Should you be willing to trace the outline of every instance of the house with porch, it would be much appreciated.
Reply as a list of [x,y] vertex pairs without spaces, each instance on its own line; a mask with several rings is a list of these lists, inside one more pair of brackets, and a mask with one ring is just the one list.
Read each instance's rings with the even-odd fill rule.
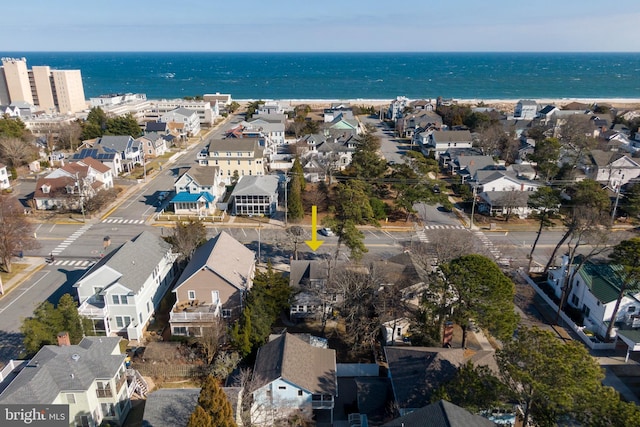
[[[587,261],[574,276],[567,297],[567,304],[583,313],[583,326],[603,338],[606,334],[607,327],[612,320],[613,311],[623,283],[621,277],[621,266]],[[635,283],[625,291],[616,317],[613,321],[615,326],[611,335],[616,336],[618,330],[640,329],[640,292]],[[557,299],[561,297],[565,278],[570,276],[577,265],[568,266],[568,257],[564,255],[560,267],[549,270],[547,280]]]
[[163,155],[168,151],[168,147],[171,143],[171,137],[168,135],[164,135],[153,132],[148,132],[136,139],[141,143],[141,145],[143,152],[143,157],[146,159],[151,159],[159,157]]
[[[329,266],[326,260],[292,260],[290,266],[290,286],[293,290],[289,316],[292,319],[297,319],[311,317],[318,317],[323,314],[331,313],[335,305],[339,304],[343,298],[340,292],[333,287],[328,285],[327,281],[329,276]],[[333,269],[340,268],[344,263],[340,262],[332,266]]]
[[176,214],[193,215],[205,216],[214,214],[216,209],[215,202],[222,199],[226,189],[226,187],[220,176],[218,167],[197,165],[190,168],[178,177],[174,185],[176,194],[170,201]]
[[173,282],[177,272],[176,260],[177,254],[173,253],[171,246],[160,237],[146,231],[107,253],[73,285],[77,292],[79,304],[78,313],[89,318],[93,321],[95,332],[109,336],[119,335],[131,340],[140,341],[149,322],[153,317],[163,297]]
[[79,152],[75,153],[69,158],[69,162],[81,161],[88,158],[94,159],[111,169],[112,176],[116,177],[123,172],[123,162],[121,153],[108,147],[94,146],[92,147],[82,148]]
[[58,335],[58,345],[45,345],[30,360],[10,361],[0,373],[0,377],[3,381],[0,385],[0,405],[68,405],[68,426],[96,426],[106,424],[123,425],[131,407],[131,397],[135,393],[145,397],[148,387],[145,380],[137,371],[127,368],[125,363],[126,355],[120,352],[120,337],[85,337],[78,345],[71,345],[68,333],[64,332]]
[[197,111],[182,107],[178,107],[161,115],[158,121],[164,122],[168,124],[170,129],[172,124],[177,124],[177,128],[181,129],[180,137],[186,138],[194,136],[199,134],[201,128],[200,125],[200,120]]
[[328,412],[332,423],[335,400],[338,393],[335,350],[317,346],[319,340],[307,340],[295,335],[285,333],[274,338],[258,350],[253,372],[253,379],[258,384],[253,394],[253,401],[251,411],[252,424],[263,426],[275,426],[278,419],[285,419],[294,412],[299,411],[309,415],[317,411]]
[[587,158],[586,164],[583,167],[586,176],[615,191],[632,180],[640,177],[640,163],[630,156],[620,152],[596,150],[591,150]]
[[421,150],[427,156],[433,155],[436,160],[438,160],[440,155],[451,148],[471,148],[473,140],[470,131],[466,130],[458,130],[444,131],[436,130],[429,133],[426,142],[422,141]]
[[245,175],[240,178],[232,192],[230,197],[231,215],[256,216],[265,216],[270,217],[274,215],[277,210],[279,181],[279,177],[274,175],[258,176],[249,176]]
[[142,165],[143,159],[142,143],[134,139],[130,136],[124,136],[106,135],[97,139],[93,147],[101,147],[105,150],[108,150],[120,153],[122,161],[122,167],[123,171],[130,172],[138,165]]
[[251,176],[261,176],[265,174],[264,153],[264,148],[259,145],[259,141],[255,138],[228,138],[217,140],[211,140],[208,147],[208,156],[204,159],[199,156],[200,164],[219,167],[219,175],[226,185],[230,185],[234,177]]
[[172,291],[176,296],[176,301],[170,313],[170,326],[173,335],[202,336],[204,328],[212,327],[217,320],[221,318],[231,321],[237,319],[241,314],[243,300],[247,292],[251,289],[255,272],[256,261],[254,253],[223,230],[215,237],[209,240],[195,251]]

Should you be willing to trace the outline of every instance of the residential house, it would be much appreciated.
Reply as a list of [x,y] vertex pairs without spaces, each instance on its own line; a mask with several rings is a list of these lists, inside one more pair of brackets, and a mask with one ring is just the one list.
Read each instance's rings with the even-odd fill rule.
[[387,118],[393,121],[397,120],[399,118],[403,117],[403,113],[406,107],[409,105],[410,101],[409,99],[403,96],[399,96],[395,98],[397,99],[391,101],[387,111],[386,118]]
[[497,166],[497,164],[492,156],[480,155],[465,155],[464,153],[461,155],[452,154],[448,163],[450,174],[456,174],[461,177],[462,183],[463,183],[473,178],[478,170],[493,169]]
[[[608,325],[611,321],[616,302],[622,287],[621,271],[622,267],[618,265],[603,264],[587,261],[576,274],[573,274],[573,281],[569,287],[570,291],[566,298],[567,304],[583,313],[583,326],[604,338]],[[635,329],[640,327],[640,292],[635,284],[628,287],[623,296],[618,312],[614,321],[616,326],[613,331],[614,336],[617,329]],[[556,297],[560,299],[565,282],[571,275],[577,264],[578,260],[569,268],[568,263],[568,256],[564,255],[560,267],[549,270],[547,282],[552,288]]]
[[351,164],[352,158],[355,151],[357,140],[349,133],[327,138],[315,146],[316,155],[314,156],[319,162],[327,167],[324,169],[337,170],[344,170],[347,166]]
[[265,168],[263,156],[263,148],[259,147],[257,140],[253,138],[244,138],[238,139],[228,138],[220,140],[211,140],[208,149],[208,157],[205,162],[210,166],[218,166],[221,179],[224,180],[225,184],[230,185],[234,177],[251,176],[261,176],[265,174]]
[[172,138],[168,135],[164,135],[153,132],[148,132],[136,139],[141,143],[143,154],[143,158],[147,159],[151,159],[159,157],[165,154],[168,150],[168,146]]
[[337,395],[336,355],[334,350],[315,346],[292,334],[284,333],[258,349],[252,377],[258,386],[253,393],[252,422],[257,425],[275,425],[276,420],[285,418],[294,411],[300,411],[310,415],[311,411],[328,411],[333,419],[334,402]]
[[546,124],[551,122],[553,117],[556,112],[560,111],[556,106],[552,105],[546,105],[546,106],[539,110],[537,114],[537,118],[542,124]]
[[107,423],[119,425],[123,424],[131,408],[131,396],[136,392],[144,396],[147,387],[146,383],[137,371],[127,369],[125,365],[126,354],[120,354],[120,337],[86,337],[77,345],[70,345],[68,334],[64,332],[58,335],[58,345],[44,345],[31,360],[17,362],[11,361],[0,376],[4,379],[0,396],[0,404],[26,405],[30,404],[45,405],[68,405],[69,426],[95,426]]
[[212,103],[217,103],[221,108],[225,109],[233,103],[232,98],[230,94],[220,94],[218,91],[214,94],[203,94],[203,100]]
[[520,218],[527,218],[531,213],[533,209],[528,204],[529,197],[531,193],[522,191],[487,191],[478,194],[477,208],[479,213],[491,216],[503,216],[507,217],[516,216]]
[[39,210],[58,209],[83,209],[84,200],[94,197],[99,191],[113,187],[113,180],[111,170],[106,166],[91,158],[87,158],[81,161],[68,163],[60,168],[56,169],[47,175],[38,179],[33,198],[34,207]]
[[[328,285],[327,281],[329,276],[329,266],[327,262],[323,260],[292,260],[290,264],[290,285],[293,290],[289,316],[293,319],[311,317],[318,317],[332,312],[334,306],[340,303],[343,299],[341,293],[334,288]],[[334,270],[344,264],[340,263],[337,265],[333,265]]]
[[[180,99],[165,99],[152,101],[150,106],[145,112],[143,121],[153,121],[174,122],[181,123],[181,127],[185,128],[188,131],[193,131],[202,127],[210,127],[219,115],[219,103],[205,100],[189,100],[178,98]],[[176,112],[176,116],[172,116],[172,112]],[[192,118],[192,113],[195,113],[196,117]],[[162,119],[166,116],[167,120]]]
[[164,122],[154,121],[149,121],[145,123],[145,127],[144,132],[145,134],[150,133],[155,133],[163,135],[169,135],[169,129],[168,124]]
[[388,376],[391,382],[395,405],[401,417],[420,409],[430,404],[433,393],[442,385],[454,378],[459,368],[469,362],[476,366],[486,366],[496,372],[497,368],[494,351],[485,351],[469,352],[465,349],[459,348],[442,348],[391,346],[383,347],[388,367]]
[[513,118],[519,120],[532,120],[537,117],[538,110],[538,106],[536,101],[532,100],[519,100],[514,109]]
[[424,109],[416,111],[397,119],[395,129],[400,137],[409,138],[413,139],[414,135],[419,132],[423,132],[426,130],[440,130],[443,125],[442,117],[434,111]]
[[133,239],[125,243],[108,253],[73,285],[77,291],[80,314],[93,320],[95,331],[103,333],[108,336],[121,335],[130,340],[140,341],[147,326],[176,275],[177,268],[174,264],[178,254],[173,253],[170,245],[161,238],[145,230]]
[[[425,425],[453,427],[496,427],[496,424],[488,419],[481,416],[473,414],[465,409],[445,400],[444,399],[404,415],[382,425],[382,427],[424,427]],[[427,419],[429,424],[424,424]]]
[[271,115],[282,115],[286,112],[283,107],[279,101],[267,101],[262,104],[259,104],[257,109],[254,114],[258,116]]
[[472,148],[472,138],[471,133],[467,130],[437,131],[438,130],[431,132],[428,136],[428,140],[425,145],[421,145],[421,151],[426,155],[433,155],[437,161],[441,154],[452,148]]
[[257,133],[257,137],[264,141],[264,152],[265,156],[271,159],[276,155],[280,146],[284,145],[285,141],[285,126],[284,121],[276,120],[272,121],[262,117],[249,121],[243,121],[240,125],[243,129],[243,135],[247,135],[252,132]]
[[106,135],[97,139],[97,140],[93,147],[101,147],[106,151],[108,150],[114,152],[120,153],[122,161],[122,169],[127,172],[131,172],[135,166],[142,165],[143,157],[142,145],[140,141],[136,141],[130,136],[114,136]]
[[586,176],[606,186],[615,191],[624,185],[640,176],[640,164],[634,159],[629,156],[619,152],[614,152],[598,150],[591,150],[587,158],[587,164],[583,166]]
[[410,102],[409,107],[413,109],[414,112],[425,111],[435,111],[436,107],[435,103],[430,99],[428,100],[424,99],[420,99],[422,100],[417,100]]
[[200,120],[196,111],[186,108],[180,107],[163,114],[158,120],[168,124],[170,129],[172,126],[176,129],[180,129],[180,138],[185,139],[200,134]]
[[190,168],[178,177],[174,185],[176,194],[170,202],[176,214],[197,215],[204,216],[213,214],[216,208],[215,201],[221,199],[225,192],[226,187],[220,176],[218,167],[210,166],[202,166],[198,165]]
[[341,115],[336,117],[333,121],[325,125],[325,133],[332,136],[345,135],[355,136],[363,134],[364,130],[360,122],[356,119],[348,119]]
[[69,160],[70,162],[79,161],[89,158],[95,159],[104,165],[110,168],[113,176],[119,176],[123,171],[123,160],[121,152],[107,147],[99,146],[95,146],[91,148],[83,148],[78,152],[73,154]]
[[5,164],[1,163],[0,164],[0,190],[2,190],[10,188],[11,186],[9,178],[10,177]]
[[279,180],[278,176],[272,175],[261,176],[249,175],[245,175],[240,177],[232,192],[230,197],[231,215],[260,216],[273,216],[277,210]]
[[170,314],[171,331],[173,335],[189,335],[202,336],[203,328],[210,327],[219,317],[231,320],[239,318],[246,292],[252,288],[256,262],[255,254],[228,234],[223,231],[196,250],[175,285],[172,292],[176,295],[176,301]]
[[527,191],[531,192],[535,191],[542,185],[540,182],[518,178],[513,171],[509,171],[503,166],[498,166],[494,169],[488,168],[477,170],[472,180],[469,181],[469,185],[476,188],[476,192],[499,191]]
[[334,103],[328,108],[323,110],[323,123],[331,123],[338,118],[342,118],[350,120],[354,120],[355,118],[353,111],[350,104],[338,104]]

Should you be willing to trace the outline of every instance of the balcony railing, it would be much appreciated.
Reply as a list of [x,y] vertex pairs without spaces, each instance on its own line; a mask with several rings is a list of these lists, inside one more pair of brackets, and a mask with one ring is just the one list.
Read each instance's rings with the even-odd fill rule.
[[312,395],[312,409],[334,409],[334,403],[333,396],[329,395]]
[[109,387],[110,388],[100,389],[96,389],[97,397],[100,398],[109,398],[113,396],[111,388]]
[[218,317],[218,311],[214,312],[170,312],[170,322],[195,322],[199,321],[210,322],[214,321]]
[[88,299],[81,304],[78,309],[78,313],[83,316],[93,319],[103,319],[108,316],[109,313],[108,308],[103,301],[93,301]]

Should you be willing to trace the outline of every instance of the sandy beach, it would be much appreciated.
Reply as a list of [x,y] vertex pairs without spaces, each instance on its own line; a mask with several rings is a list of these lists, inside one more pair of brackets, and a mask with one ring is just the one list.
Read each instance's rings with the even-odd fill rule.
[[[549,105],[554,105],[559,108],[561,108],[571,103],[579,103],[589,105],[597,104],[600,105],[606,104],[621,110],[629,110],[640,109],[640,98],[571,98],[553,99],[549,98],[535,99],[527,98],[537,102],[542,107]],[[277,101],[285,105],[295,106],[298,105],[308,105],[313,109],[321,109],[326,108],[333,103],[347,103],[351,105],[376,106],[388,106],[393,99],[370,99],[358,98],[356,99],[297,99],[265,100],[263,101]],[[460,105],[465,105],[476,106],[480,104],[508,112],[513,110],[519,99],[455,99],[454,97],[453,101]],[[237,100],[237,102],[253,102],[256,100]]]

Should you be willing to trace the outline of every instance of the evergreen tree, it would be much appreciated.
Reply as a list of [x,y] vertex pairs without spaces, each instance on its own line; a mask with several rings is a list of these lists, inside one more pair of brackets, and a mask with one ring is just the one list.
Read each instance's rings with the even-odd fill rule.
[[295,176],[299,177],[299,183],[301,192],[305,192],[304,191],[306,187],[306,181],[304,178],[304,173],[301,162],[300,163],[299,157],[296,157],[292,166],[291,172],[290,173],[292,177]]
[[187,427],[212,427],[212,420],[210,415],[198,404],[190,416]]
[[61,332],[68,332],[70,338],[71,344],[78,344],[85,335],[94,335],[91,320],[79,315],[75,302],[70,294],[64,294],[59,301],[57,308],[47,301],[43,302],[35,309],[32,317],[24,319],[20,329],[24,336],[23,342],[27,355],[34,355],[43,345],[53,345],[57,344],[57,335]]
[[[198,399],[198,407],[202,408],[209,417],[209,424],[204,424],[213,427],[237,427],[234,420],[232,408],[222,388],[219,386],[218,381],[214,376],[208,375],[205,380]],[[199,416],[199,418],[206,422],[206,418]]]
[[304,216],[304,210],[302,202],[301,186],[300,182],[305,180],[298,175],[293,175],[291,180],[289,184],[288,205],[287,207],[288,211],[288,219],[294,221],[301,220]]

